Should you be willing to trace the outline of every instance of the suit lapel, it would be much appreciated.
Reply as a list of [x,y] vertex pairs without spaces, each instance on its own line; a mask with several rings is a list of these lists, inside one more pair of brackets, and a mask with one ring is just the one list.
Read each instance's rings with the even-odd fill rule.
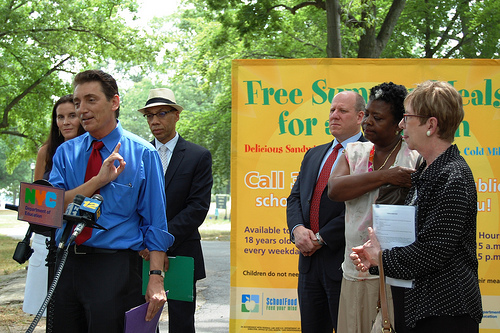
[[312,197],[316,183],[317,178],[319,173],[322,161],[329,148],[330,148],[333,142],[319,146],[315,153],[316,153],[316,156],[311,156],[312,161],[315,161],[311,165],[311,170],[307,171],[306,174],[307,179],[305,180],[304,184],[308,184],[307,185],[306,193],[308,193],[308,201],[312,200]]

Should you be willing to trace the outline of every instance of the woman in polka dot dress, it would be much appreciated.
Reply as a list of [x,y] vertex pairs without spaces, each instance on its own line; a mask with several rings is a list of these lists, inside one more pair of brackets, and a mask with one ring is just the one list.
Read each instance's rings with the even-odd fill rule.
[[[382,259],[386,276],[416,281],[413,288],[404,290],[400,297],[393,294],[396,324],[395,330],[399,333],[410,332],[459,332],[464,333],[479,332],[479,324],[482,318],[482,308],[478,277],[478,263],[476,255],[476,231],[477,195],[472,172],[453,141],[455,132],[464,116],[461,96],[454,87],[445,82],[425,81],[410,93],[405,100],[406,113],[399,126],[404,130],[403,138],[411,149],[417,150],[423,157],[425,161],[412,176],[412,185],[405,204],[417,206],[417,237],[415,242],[407,246],[382,251]],[[361,246],[354,248],[350,256],[358,270],[378,274],[378,254],[382,250],[373,231],[370,227],[370,240]]]

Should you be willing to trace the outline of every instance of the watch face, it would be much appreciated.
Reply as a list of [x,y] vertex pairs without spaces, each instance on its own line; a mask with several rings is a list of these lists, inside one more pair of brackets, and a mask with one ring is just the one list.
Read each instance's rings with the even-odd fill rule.
[[323,245],[322,239],[319,233],[319,232],[315,234],[316,238],[320,245]]

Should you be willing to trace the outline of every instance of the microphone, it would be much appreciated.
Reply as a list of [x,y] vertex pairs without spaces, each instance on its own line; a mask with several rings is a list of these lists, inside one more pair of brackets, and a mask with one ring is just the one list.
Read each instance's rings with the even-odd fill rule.
[[95,194],[90,198],[86,198],[81,205],[79,211],[80,215],[87,219],[93,224],[98,220],[101,214],[101,209],[100,207],[103,201],[103,197],[99,194]]
[[[83,195],[77,194],[73,200],[73,202],[69,204],[66,210],[64,215],[71,216],[79,216],[79,210],[81,205],[85,198]],[[67,218],[66,223],[66,225],[59,244],[57,248],[61,249],[63,248],[71,232],[73,225],[71,218]]]
[[103,201],[103,197],[99,194],[94,194],[91,198],[85,197],[79,208],[79,215],[82,216],[83,220],[82,222],[78,223],[73,232],[70,239],[70,244],[83,230],[87,226],[91,227],[99,218],[101,214],[101,209],[100,207]]

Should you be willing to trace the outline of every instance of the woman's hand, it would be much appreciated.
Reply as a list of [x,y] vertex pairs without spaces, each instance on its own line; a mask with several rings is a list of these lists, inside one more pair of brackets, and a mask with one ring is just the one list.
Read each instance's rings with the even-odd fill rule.
[[381,250],[380,245],[373,229],[374,228],[369,227],[368,230],[370,239],[364,244],[360,246],[352,248],[353,252],[349,255],[352,261],[358,271],[366,272],[370,267],[379,265],[378,256]]
[[382,171],[385,172],[385,178],[387,179],[387,183],[402,187],[406,187],[407,188],[411,187],[411,174],[415,172],[415,169],[398,166]]

